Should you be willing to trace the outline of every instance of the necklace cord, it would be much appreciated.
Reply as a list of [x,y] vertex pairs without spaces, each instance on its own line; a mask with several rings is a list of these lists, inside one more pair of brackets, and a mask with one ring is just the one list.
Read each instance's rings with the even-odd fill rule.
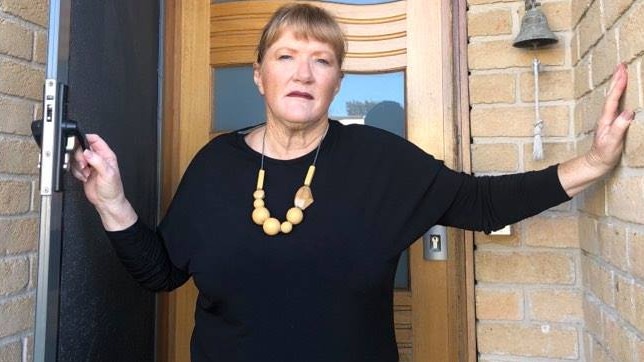
[[[322,143],[326,136],[328,132],[330,126],[328,123],[325,131],[320,138],[320,140],[316,149],[315,155],[312,164],[314,167],[316,164],[317,160]],[[262,147],[261,156],[260,169],[264,169],[265,146],[265,143],[267,131],[267,126],[266,124],[264,131],[262,141]]]
[[260,169],[259,169],[256,189],[253,195],[254,200],[253,205],[254,209],[251,216],[254,223],[262,226],[265,234],[271,236],[281,233],[287,234],[291,232],[294,226],[302,222],[304,215],[302,211],[313,203],[313,196],[310,187],[315,171],[315,166],[322,143],[326,136],[331,124],[328,124],[318,143],[312,164],[310,165],[305,178],[304,183],[298,190],[295,195],[294,206],[289,209],[286,215],[286,221],[282,222],[271,215],[265,204],[265,192],[263,188],[265,173],[264,167],[265,149],[265,143],[267,131],[267,127],[265,128],[262,140],[262,148]]

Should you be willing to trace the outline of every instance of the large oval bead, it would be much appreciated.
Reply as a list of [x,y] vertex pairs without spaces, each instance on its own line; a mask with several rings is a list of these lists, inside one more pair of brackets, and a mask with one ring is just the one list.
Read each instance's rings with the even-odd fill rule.
[[279,233],[281,225],[279,221],[275,218],[268,218],[263,224],[263,229],[266,234],[270,236],[273,236]]
[[303,212],[300,208],[296,207],[291,207],[287,212],[286,218],[291,224],[296,225],[297,225],[302,222],[303,218]]
[[270,217],[270,213],[268,209],[264,207],[258,207],[253,210],[252,215],[252,219],[257,225],[261,225]]

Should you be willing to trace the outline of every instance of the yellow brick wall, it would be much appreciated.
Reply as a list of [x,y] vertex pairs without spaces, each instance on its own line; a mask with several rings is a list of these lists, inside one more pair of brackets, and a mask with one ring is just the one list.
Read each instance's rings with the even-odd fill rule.
[[[529,361],[547,359],[582,361],[644,361],[644,190],[644,116],[639,112],[628,136],[624,159],[615,173],[574,200],[515,225],[510,236],[475,234],[476,303],[478,351],[480,361]],[[468,18],[472,152],[473,171],[478,174],[498,174],[538,169],[585,152],[592,141],[592,129],[601,110],[609,77],[618,61],[629,64],[630,82],[625,101],[627,107],[638,110],[643,106],[642,59],[644,52],[644,0],[542,0],[542,8],[560,41],[556,46],[535,51],[515,49],[511,45],[520,27],[525,1],[495,0],[468,0]],[[544,121],[545,161],[532,161],[532,134],[534,91],[531,63],[535,54],[542,63],[540,82],[541,117]]]
[[[543,10],[560,43],[546,49],[529,51],[512,47],[512,41],[519,31],[521,18],[524,13],[524,1],[469,0],[468,16],[471,120],[472,147],[472,167],[476,174],[502,174],[539,169],[577,154],[577,136],[575,132],[575,78],[574,65],[570,54],[573,35],[571,26],[572,14],[569,0],[543,1]],[[584,360],[581,339],[583,335],[583,294],[580,269],[580,225],[573,201],[512,226],[512,236],[475,234],[475,262],[477,337],[480,361],[526,361],[547,359]],[[545,160],[532,161],[534,110],[534,80],[532,72],[532,60],[536,55],[541,62],[540,87],[541,117],[544,122],[543,133]]]
[[43,81],[45,74],[48,2],[44,0],[0,0],[0,361],[15,362],[32,360],[35,291],[37,280],[37,258],[39,201],[37,168],[38,150],[31,136],[30,123],[40,113]]
[[644,361],[644,258],[644,197],[644,116],[641,112],[643,104],[642,87],[642,63],[644,51],[644,0],[573,1],[573,45],[571,54],[575,75],[575,97],[578,102],[574,122],[577,134],[586,148],[590,142],[587,132],[591,124],[589,115],[600,110],[611,72],[618,61],[628,63],[630,82],[625,99],[625,106],[638,111],[628,136],[625,154],[621,164],[610,178],[579,199],[581,263],[585,328],[582,336],[585,355],[589,361]]

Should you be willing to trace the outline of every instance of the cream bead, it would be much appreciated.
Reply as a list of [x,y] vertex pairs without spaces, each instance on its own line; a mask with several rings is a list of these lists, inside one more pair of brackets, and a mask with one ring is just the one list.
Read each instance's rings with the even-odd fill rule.
[[253,194],[253,198],[256,199],[264,199],[265,195],[265,191],[261,189],[260,190],[256,190]]
[[287,212],[286,218],[288,222],[289,222],[294,225],[296,225],[302,222],[303,218],[303,212],[300,208],[296,207],[291,207]]
[[266,206],[264,200],[260,199],[256,199],[253,204],[254,208],[258,208]]
[[285,234],[287,234],[291,232],[293,228],[293,224],[287,221],[283,222],[282,222],[280,226],[280,231]]
[[252,218],[254,222],[258,225],[262,225],[270,216],[270,213],[268,209],[264,207],[258,207],[253,210],[252,214]]
[[310,186],[314,176],[316,167],[314,165],[310,165],[305,178],[304,185],[306,186]]
[[270,236],[273,236],[279,233],[281,225],[278,219],[274,218],[267,218],[269,219],[265,220],[262,226],[265,233]]
[[258,176],[256,186],[256,190],[262,190],[265,176],[265,171],[264,169],[260,169],[258,172]]

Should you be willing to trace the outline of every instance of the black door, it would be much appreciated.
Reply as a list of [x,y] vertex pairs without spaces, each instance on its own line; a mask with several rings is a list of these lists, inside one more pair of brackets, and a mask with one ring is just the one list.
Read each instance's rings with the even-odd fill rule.
[[[141,219],[149,225],[155,225],[158,202],[157,164],[159,49],[160,4],[157,0],[61,1],[51,0],[52,5],[68,6],[69,19],[60,19],[50,16],[50,30],[55,20],[63,24],[68,20],[68,50],[60,43],[61,56],[69,59],[56,60],[62,67],[67,86],[66,99],[66,118],[77,121],[84,132],[100,134],[117,153],[126,194]],[[51,281],[50,292],[59,295],[56,340],[56,361],[154,361],[155,295],[139,287],[123,269],[104,233],[97,213],[85,199],[81,184],[66,173],[63,177],[62,216],[59,221],[52,219],[52,227],[61,226],[59,259],[60,267],[59,290]],[[41,268],[38,273],[48,273]]]

